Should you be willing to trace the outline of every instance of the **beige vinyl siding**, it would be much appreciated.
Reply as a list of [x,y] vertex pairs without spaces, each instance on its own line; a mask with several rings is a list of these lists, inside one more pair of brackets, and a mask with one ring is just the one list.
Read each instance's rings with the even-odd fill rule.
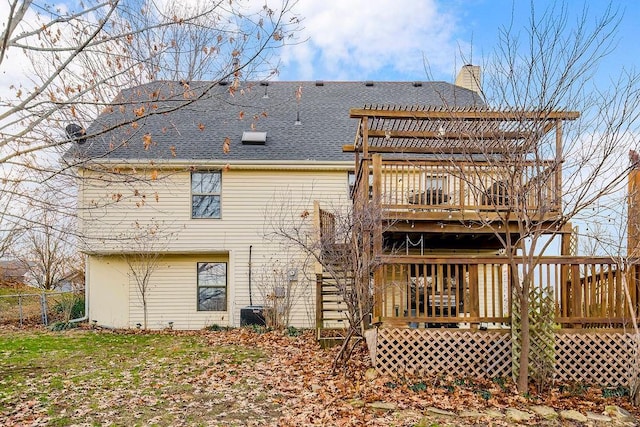
[[[169,322],[173,322],[173,329],[199,329],[215,324],[222,326],[230,325],[228,311],[197,311],[197,262],[227,262],[227,272],[231,271],[231,266],[228,255],[218,254],[193,256],[165,256],[151,276],[150,284],[147,294],[148,324],[149,329],[160,329],[169,327]],[[130,299],[131,303],[129,308],[130,326],[134,326],[138,323],[143,324],[144,316],[141,298],[134,280],[130,278]],[[230,305],[230,296],[231,282],[228,274],[227,279],[227,304]]]
[[[334,206],[348,202],[346,166],[343,170],[250,170],[233,167],[222,172],[221,219],[191,219],[190,171],[160,172],[155,180],[126,184],[121,182],[108,183],[100,180],[84,180],[83,206],[88,207],[81,211],[83,230],[87,238],[87,252],[134,252],[144,250],[156,250],[171,254],[189,256],[193,265],[193,271],[176,274],[174,269],[167,268],[166,284],[159,288],[164,290],[157,297],[156,305],[165,307],[165,314],[156,314],[149,326],[165,328],[170,316],[177,327],[190,328],[202,327],[208,322],[239,325],[240,308],[249,305],[249,247],[252,246],[252,299],[254,305],[265,303],[260,286],[270,267],[277,261],[284,265],[293,259],[304,259],[299,253],[280,246],[264,237],[272,227],[265,217],[285,215],[299,220],[306,210],[309,214],[304,224],[311,226],[313,222],[313,200],[320,200],[323,206]],[[194,295],[189,296],[193,310],[192,314],[185,296],[172,293],[169,289],[181,290],[196,283],[194,258],[209,254],[229,254],[228,279],[228,313],[213,316],[209,313],[197,313]],[[315,286],[313,280],[313,266],[307,265],[307,271],[300,271],[294,284],[297,296],[290,323],[297,326],[312,326],[314,322]],[[141,320],[141,312],[130,290],[131,311],[129,324],[134,325]],[[150,240],[135,238],[148,228],[157,228],[159,237]],[[172,311],[171,306],[180,307],[182,314]],[[91,282],[90,287],[103,287],[99,282]]]
[[88,283],[89,321],[96,321],[101,325],[120,328],[129,326],[129,302],[130,294],[128,272],[128,267],[122,258],[112,257],[88,256],[86,266],[86,282]]

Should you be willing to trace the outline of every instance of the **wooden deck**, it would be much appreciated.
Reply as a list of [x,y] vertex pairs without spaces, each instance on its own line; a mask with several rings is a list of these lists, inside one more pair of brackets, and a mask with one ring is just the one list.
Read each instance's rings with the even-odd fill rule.
[[[560,184],[553,168],[553,162],[531,162],[524,166],[519,165],[520,173],[517,179],[509,175],[508,163],[498,168],[490,163],[485,166],[463,161],[453,163],[433,160],[400,160],[384,159],[375,154],[372,159],[361,159],[352,196],[362,204],[371,203],[379,200],[379,208],[387,220],[407,220],[440,221],[455,223],[462,221],[483,221],[500,219],[505,212],[516,207],[527,211],[541,220],[552,220],[557,218],[560,212]],[[527,191],[532,185],[536,191]],[[524,195],[518,198],[516,194]]]
[[[384,254],[379,256],[371,284],[375,303],[372,318],[372,323],[389,327],[483,329],[509,328],[511,323],[512,269],[516,267],[521,278],[530,266],[517,259],[512,265],[506,256],[406,254]],[[538,294],[553,298],[555,310],[555,320],[561,328],[622,328],[630,326],[633,312],[640,315],[640,264],[632,261],[625,265],[619,265],[614,258],[606,257],[562,256],[545,256],[538,258],[530,273],[531,284]],[[335,291],[333,280],[319,269],[318,273],[317,308],[317,323],[319,328],[346,324],[345,305]],[[336,225],[332,214],[315,206],[318,225],[323,241],[333,241]]]
[[[511,320],[511,303],[512,287],[509,261],[503,257],[480,257],[386,256],[376,274],[374,323],[392,326],[409,327],[500,328],[508,328]],[[532,285],[540,294],[552,297],[555,305],[555,318],[560,327],[567,328],[597,327],[602,328],[620,328],[631,325],[631,310],[638,314],[639,299],[638,284],[638,267],[634,265],[623,271],[612,258],[580,257],[559,257],[542,257],[531,273]],[[516,267],[522,276],[525,266],[519,262]]]
[[[621,328],[630,325],[632,313],[637,314],[640,294],[637,267],[632,263],[621,267],[612,258],[567,257],[571,227],[562,220],[562,121],[576,119],[580,113],[568,111],[500,111],[483,108],[466,108],[373,106],[349,111],[352,117],[360,119],[354,144],[343,149],[354,153],[355,177],[352,193],[355,230],[364,259],[378,261],[371,271],[359,272],[358,281],[372,288],[375,304],[371,321],[382,326],[409,328],[505,329],[510,327],[514,277],[528,277],[537,295],[551,298],[555,307],[555,320],[562,328]],[[519,245],[527,232],[526,221],[551,236],[562,236],[561,256],[538,257],[534,266],[491,254],[499,253],[512,244]],[[324,245],[335,237],[335,224],[330,215],[317,212],[320,236]],[[419,239],[426,243],[417,251],[409,247],[409,239]]]
[[[565,256],[571,252],[571,228],[562,217],[562,121],[577,119],[580,113],[568,111],[500,111],[483,108],[373,106],[350,110],[351,117],[360,119],[354,144],[342,149],[355,154],[355,182],[353,186],[354,237],[368,270],[356,275],[358,289],[371,289],[373,299],[372,328],[365,333],[373,364],[380,372],[456,373],[466,376],[490,378],[512,375],[511,321],[514,290],[525,276],[530,286],[530,312],[539,309],[538,299],[552,304],[558,329],[553,334],[557,363],[550,375],[562,380],[615,386],[626,383],[636,353],[631,335],[627,332],[639,310],[640,280],[637,260],[626,260],[623,266],[611,258]],[[544,234],[561,238],[560,256],[543,256],[532,264],[495,255],[520,246],[533,225]],[[334,242],[335,223],[330,215],[316,213],[323,246]],[[319,283],[319,313],[341,307]],[[324,325],[320,315],[318,325]]]

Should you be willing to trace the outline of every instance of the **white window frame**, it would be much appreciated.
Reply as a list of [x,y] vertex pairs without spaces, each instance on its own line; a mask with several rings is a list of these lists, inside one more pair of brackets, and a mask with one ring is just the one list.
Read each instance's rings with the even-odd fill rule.
[[[210,262],[197,262],[196,266],[197,286],[196,299],[197,311],[227,311],[228,299],[228,262],[208,261]],[[214,307],[206,308],[205,301],[200,298],[204,295],[202,291],[207,290],[217,290],[223,290],[224,299],[223,304],[219,304]],[[205,271],[204,269],[208,263],[209,264],[215,265],[214,268],[221,265],[224,265],[224,272],[223,285],[219,282],[215,282],[216,276],[208,277],[213,280],[206,284],[207,277],[201,274],[201,268],[203,274]]]
[[[221,219],[222,213],[222,202],[221,198],[222,186],[222,174],[220,170],[208,170],[204,171],[193,171],[190,176],[191,186],[190,184],[191,192],[190,200],[191,202],[191,219]],[[218,182],[217,189],[213,189],[208,191],[204,191],[194,188],[194,175],[218,175]],[[197,198],[212,198],[213,200],[217,200],[217,212],[214,210],[211,215],[203,215],[205,214],[196,215],[196,205],[194,201]]]

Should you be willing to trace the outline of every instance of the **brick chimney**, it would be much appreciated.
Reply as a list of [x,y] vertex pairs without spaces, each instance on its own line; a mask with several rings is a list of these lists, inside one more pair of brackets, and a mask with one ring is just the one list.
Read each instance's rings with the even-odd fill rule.
[[480,66],[476,66],[469,64],[462,67],[457,76],[454,85],[462,87],[468,89],[477,93],[481,94],[482,90],[481,81],[481,73]]

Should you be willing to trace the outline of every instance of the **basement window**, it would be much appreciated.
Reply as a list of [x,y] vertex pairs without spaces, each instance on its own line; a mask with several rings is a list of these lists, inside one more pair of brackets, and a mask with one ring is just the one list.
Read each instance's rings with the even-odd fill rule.
[[198,311],[226,311],[227,307],[227,264],[223,262],[199,262],[197,265],[197,307]]
[[267,132],[248,131],[244,131],[242,135],[242,145],[266,145]]

